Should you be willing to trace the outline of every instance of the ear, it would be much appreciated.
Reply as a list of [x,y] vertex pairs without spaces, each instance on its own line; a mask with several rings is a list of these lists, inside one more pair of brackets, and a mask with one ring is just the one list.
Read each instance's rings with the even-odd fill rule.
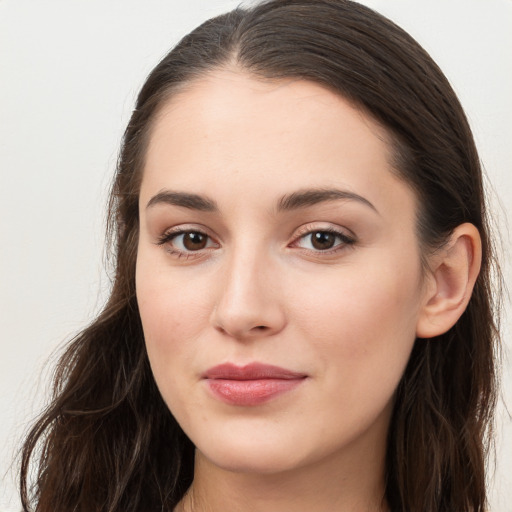
[[431,272],[425,287],[424,303],[419,316],[417,325],[416,336],[420,338],[431,338],[447,332],[458,320],[466,308],[471,296],[472,291],[481,266],[481,239],[478,230],[473,224],[465,223],[456,228],[447,244],[438,252],[432,255],[429,260]]

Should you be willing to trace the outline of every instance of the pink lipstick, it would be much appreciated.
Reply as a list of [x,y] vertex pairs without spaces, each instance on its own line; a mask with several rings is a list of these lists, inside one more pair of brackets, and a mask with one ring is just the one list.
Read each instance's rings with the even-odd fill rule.
[[308,375],[299,373],[275,366],[258,363],[254,363],[244,366],[238,366],[230,363],[226,363],[214,367],[205,372],[203,376],[210,390],[215,397],[228,404],[242,406],[252,406],[261,404],[295,388],[303,382]]

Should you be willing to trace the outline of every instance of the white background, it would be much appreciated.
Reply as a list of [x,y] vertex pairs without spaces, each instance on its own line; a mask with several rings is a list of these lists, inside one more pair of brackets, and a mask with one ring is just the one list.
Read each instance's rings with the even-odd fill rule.
[[[9,467],[31,418],[41,406],[48,389],[48,370],[42,368],[54,351],[92,319],[105,298],[109,283],[103,271],[103,229],[106,194],[115,165],[119,143],[137,92],[148,72],[175,42],[203,20],[236,6],[239,0],[0,0],[0,414],[0,512],[18,511],[13,469]],[[501,226],[505,256],[504,267],[510,283],[510,242],[505,219],[512,213],[512,0],[364,0],[367,4],[388,16],[412,34],[428,50],[448,76],[467,111],[493,189],[493,215]],[[512,413],[512,388],[510,319],[505,321],[507,348],[503,374],[504,390],[498,417],[498,451],[496,476],[492,490],[491,512],[512,511],[512,420],[503,405],[504,401]]]

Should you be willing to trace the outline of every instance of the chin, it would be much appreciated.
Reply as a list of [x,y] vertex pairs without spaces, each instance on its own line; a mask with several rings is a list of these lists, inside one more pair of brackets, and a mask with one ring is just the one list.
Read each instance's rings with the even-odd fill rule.
[[295,455],[291,458],[290,453],[284,454],[274,448],[263,447],[260,445],[254,445],[250,449],[230,448],[211,450],[205,453],[198,449],[198,455],[207,459],[210,463],[225,471],[236,473],[267,475],[288,472],[301,466],[301,458]]
[[297,443],[295,438],[288,433],[287,436],[272,424],[270,429],[233,429],[229,432],[219,433],[205,439],[198,438],[195,444],[198,451],[198,456],[203,457],[212,464],[226,471],[241,473],[274,474],[288,471],[307,463],[308,456],[306,448]]

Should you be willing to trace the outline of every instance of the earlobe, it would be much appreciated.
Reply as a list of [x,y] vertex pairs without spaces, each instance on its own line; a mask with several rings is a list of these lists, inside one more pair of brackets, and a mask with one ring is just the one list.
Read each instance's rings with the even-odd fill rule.
[[447,244],[431,258],[431,265],[432,273],[429,277],[431,283],[426,288],[424,302],[418,319],[416,336],[420,338],[431,338],[447,332],[458,320],[466,308],[471,296],[473,288],[481,266],[481,239],[478,230],[473,224],[465,223],[456,228]]

